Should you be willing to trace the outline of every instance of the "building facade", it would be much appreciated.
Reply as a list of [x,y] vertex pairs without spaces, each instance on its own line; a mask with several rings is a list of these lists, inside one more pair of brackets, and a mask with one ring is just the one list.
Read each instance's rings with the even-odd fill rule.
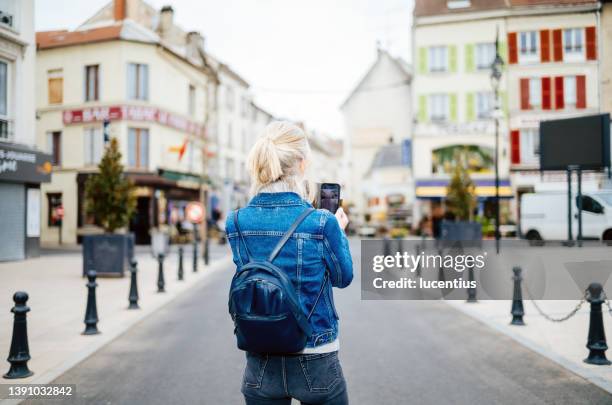
[[42,238],[45,243],[79,243],[81,235],[97,231],[84,206],[84,187],[88,177],[95,173],[106,143],[110,137],[118,138],[127,176],[136,186],[137,210],[129,226],[138,243],[149,243],[151,228],[166,227],[172,236],[185,233],[184,208],[189,201],[203,201],[207,182],[206,167],[208,162],[207,137],[207,121],[214,106],[216,77],[207,64],[201,36],[196,32],[185,33],[173,24],[173,10],[167,6],[158,11],[140,0],[114,0],[74,31],[41,32],[37,34],[38,62],[36,71],[38,127],[37,144],[51,153],[54,167],[52,182],[42,187]]
[[[500,182],[500,195],[506,198],[512,195],[509,185],[507,128],[505,111],[506,85],[503,79],[499,86],[499,97],[496,101],[490,78],[490,68],[496,53],[496,37],[505,39],[505,23],[501,16],[487,14],[492,7],[504,5],[505,1],[421,1],[417,0],[415,4],[413,26],[413,49],[416,65],[413,90],[416,113],[413,155],[417,202],[414,212],[416,223],[424,216],[431,216],[438,206],[444,205],[446,190],[454,167],[459,164],[467,166],[476,187],[479,215],[492,216],[494,208],[494,174],[496,133],[494,111],[500,124],[498,134],[499,147],[498,151]],[[508,216],[508,203],[502,203],[502,216]],[[505,47],[503,41],[499,41],[498,48],[503,55]]]
[[40,239],[40,183],[49,181],[51,169],[50,156],[41,152],[35,147],[36,139],[35,83],[33,79],[35,74],[36,52],[34,24],[34,0],[10,0],[0,3],[0,213],[0,261],[9,260],[18,260],[38,255]]
[[[340,107],[344,119],[346,140],[343,155],[343,198],[350,207],[353,221],[363,223],[370,212],[383,210],[386,199],[375,186],[365,184],[363,180],[371,168],[375,157],[381,148],[391,142],[404,145],[407,155],[411,155],[412,129],[412,98],[411,94],[412,78],[411,68],[403,60],[394,57],[380,47],[377,51],[377,59]],[[412,206],[412,200],[408,194],[406,202]],[[404,164],[410,167],[410,159],[406,159]],[[411,174],[407,181],[412,182]]]

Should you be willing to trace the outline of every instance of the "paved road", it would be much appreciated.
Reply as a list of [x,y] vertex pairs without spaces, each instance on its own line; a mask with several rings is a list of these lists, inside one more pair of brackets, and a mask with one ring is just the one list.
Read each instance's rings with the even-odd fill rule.
[[[341,321],[341,358],[352,404],[612,404],[612,396],[548,360],[440,302],[419,302],[397,301],[376,302],[360,300],[359,276],[349,289],[336,292]],[[88,359],[59,378],[55,383],[76,383],[78,395],[73,401],[62,401],[57,404],[145,404],[149,405],[188,404],[242,404],[239,388],[243,366],[243,354],[235,348],[231,322],[226,312],[228,283],[233,269],[228,268],[226,272],[216,273],[206,285],[199,286],[143,321]]]

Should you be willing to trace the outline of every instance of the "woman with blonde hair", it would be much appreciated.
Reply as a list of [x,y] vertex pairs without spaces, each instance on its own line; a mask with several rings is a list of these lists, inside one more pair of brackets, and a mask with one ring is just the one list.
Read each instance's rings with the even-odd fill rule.
[[226,229],[237,271],[230,292],[229,310],[235,325],[235,332],[239,348],[246,351],[247,362],[241,389],[247,405],[290,404],[293,397],[304,404],[348,405],[346,385],[339,361],[338,315],[334,303],[332,287],[345,288],[353,279],[352,260],[347,239],[344,231],[349,221],[341,207],[335,214],[321,209],[313,210],[305,183],[305,174],[310,152],[307,137],[302,129],[289,122],[271,122],[253,146],[248,157],[248,166],[251,176],[253,197],[247,206],[227,215]]

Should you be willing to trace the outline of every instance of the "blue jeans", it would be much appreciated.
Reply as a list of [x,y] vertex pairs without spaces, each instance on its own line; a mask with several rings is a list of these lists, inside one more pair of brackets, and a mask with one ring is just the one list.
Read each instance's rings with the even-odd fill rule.
[[290,355],[284,356],[247,353],[247,362],[241,391],[245,397],[246,405],[290,405],[292,398],[299,400],[302,405],[348,405],[348,399],[346,385],[338,358],[338,351],[329,353],[297,355]]

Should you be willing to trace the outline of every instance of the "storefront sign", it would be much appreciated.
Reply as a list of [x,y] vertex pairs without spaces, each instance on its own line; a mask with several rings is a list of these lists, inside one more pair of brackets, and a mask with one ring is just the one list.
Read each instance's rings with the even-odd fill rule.
[[0,143],[0,181],[13,181],[25,183],[34,183],[49,182],[52,169],[51,156],[26,147],[10,144]]
[[197,136],[205,136],[205,127],[182,116],[165,111],[155,107],[145,106],[108,106],[69,110],[63,111],[63,120],[64,124],[76,124],[108,121],[123,120],[145,122],[153,122]]

